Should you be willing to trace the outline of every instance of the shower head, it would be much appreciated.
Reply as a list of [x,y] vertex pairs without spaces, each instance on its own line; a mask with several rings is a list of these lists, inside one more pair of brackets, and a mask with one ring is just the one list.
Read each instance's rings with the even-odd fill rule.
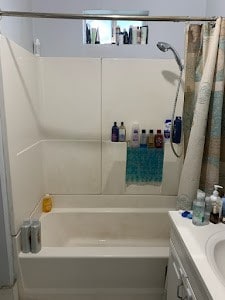
[[184,70],[183,69],[183,65],[179,56],[179,55],[173,47],[169,44],[165,42],[159,42],[158,41],[157,46],[161,51],[165,52],[169,50],[171,50],[173,53],[175,57],[175,59],[179,67],[180,71]]

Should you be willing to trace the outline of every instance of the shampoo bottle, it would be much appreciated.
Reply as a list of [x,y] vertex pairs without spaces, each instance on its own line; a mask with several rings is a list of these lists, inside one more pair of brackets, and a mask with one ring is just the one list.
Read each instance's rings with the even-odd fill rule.
[[154,148],[155,147],[154,138],[154,133],[153,129],[150,129],[149,132],[147,140],[147,144],[148,148]]
[[119,129],[117,125],[117,122],[114,122],[114,124],[112,128],[111,137],[111,141],[114,142],[118,142],[119,140]]
[[135,123],[133,123],[131,135],[131,141],[130,146],[134,148],[135,148],[139,147],[140,141],[139,143],[140,135],[139,125],[136,121]]
[[140,141],[140,147],[143,148],[147,148],[147,136],[146,131],[147,130],[143,129],[142,130]]
[[42,211],[45,212],[50,212],[52,208],[53,202],[52,204],[53,200],[52,202],[52,196],[49,194],[47,194],[43,197],[42,202]]
[[155,147],[158,148],[162,148],[163,146],[163,136],[160,129],[157,129],[157,132],[154,138],[155,143]]
[[179,144],[181,141],[181,136],[182,126],[182,122],[181,117],[176,117],[175,121],[174,122],[173,134],[172,139],[173,143]]
[[121,126],[119,128],[119,142],[125,142],[126,140],[126,129],[124,125],[124,122],[121,122]]

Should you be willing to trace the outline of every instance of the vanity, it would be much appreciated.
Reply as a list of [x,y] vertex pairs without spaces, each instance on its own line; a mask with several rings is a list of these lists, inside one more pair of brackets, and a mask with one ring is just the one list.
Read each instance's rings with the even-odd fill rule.
[[220,223],[215,225],[211,223],[209,225],[201,226],[196,226],[192,224],[192,220],[182,217],[179,211],[171,211],[169,214],[171,226],[170,241],[170,251],[168,267],[167,286],[167,300],[183,299],[184,300],[225,300],[225,224]]

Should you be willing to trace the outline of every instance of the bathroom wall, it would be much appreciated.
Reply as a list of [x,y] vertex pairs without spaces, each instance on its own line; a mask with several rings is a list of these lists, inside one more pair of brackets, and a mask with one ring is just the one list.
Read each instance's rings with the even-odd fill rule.
[[38,70],[38,59],[29,52],[15,43],[2,36],[1,35],[0,45],[2,68],[4,104],[6,123],[6,130],[8,146],[9,165],[9,169],[11,181],[12,195],[12,210],[13,218],[12,234],[16,234],[23,220],[28,217],[37,204],[44,190],[43,183],[41,151],[41,141],[40,122],[39,118],[40,112],[40,102]]
[[[25,48],[26,49],[32,52],[33,44],[32,46],[33,40],[33,28],[32,19],[26,18],[4,17],[0,20],[1,32],[1,33]],[[32,2],[29,0],[0,0],[0,9],[4,11],[32,11]]]
[[212,1],[214,0],[207,0],[206,13],[207,16],[225,16],[225,2],[222,0]]
[[[50,20],[36,19],[33,21],[34,29],[34,38],[38,37],[41,42],[41,52],[42,56],[52,56],[103,57],[120,57],[127,58],[131,57],[142,58],[161,58],[163,59],[172,57],[171,53],[163,54],[155,46],[158,40],[167,41],[176,47],[179,53],[183,54],[184,36],[184,23],[162,22],[151,22],[149,25],[149,45],[138,45],[134,46],[126,45],[122,46],[102,45],[83,45],[83,21],[77,20]],[[69,0],[65,1],[55,0],[41,0],[37,1],[33,0],[32,6],[34,11],[70,13],[81,13],[85,10],[90,9],[123,10],[148,10],[150,15],[155,16],[165,15],[204,16],[206,9],[206,0],[193,1],[177,0],[166,1],[162,0],[157,1],[151,0],[147,0],[131,1],[127,0],[123,1],[115,0],[89,0],[77,1]]]
[[[162,128],[164,120],[171,116],[179,71],[175,60],[125,59],[68,58],[40,58],[40,69],[42,81],[42,94],[41,117],[42,131],[44,135],[43,148],[43,163],[45,178],[45,191],[50,193],[63,195],[74,194],[151,194],[176,195],[180,170],[182,161],[177,159],[172,153],[169,145],[165,145],[165,154],[163,184],[159,186],[150,185],[142,186],[132,186],[126,187],[125,179],[126,163],[126,143],[110,143],[112,121],[124,121],[127,128],[129,140],[132,122],[139,121],[141,128]],[[178,103],[177,115],[181,115],[182,101],[182,91]]]

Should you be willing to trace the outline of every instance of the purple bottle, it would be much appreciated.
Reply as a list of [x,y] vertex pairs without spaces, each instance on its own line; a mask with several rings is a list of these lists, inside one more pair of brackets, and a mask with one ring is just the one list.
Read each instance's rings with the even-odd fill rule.
[[117,126],[117,122],[114,122],[114,126],[113,124],[112,128],[111,141],[114,142],[118,142],[119,140],[119,127]]

